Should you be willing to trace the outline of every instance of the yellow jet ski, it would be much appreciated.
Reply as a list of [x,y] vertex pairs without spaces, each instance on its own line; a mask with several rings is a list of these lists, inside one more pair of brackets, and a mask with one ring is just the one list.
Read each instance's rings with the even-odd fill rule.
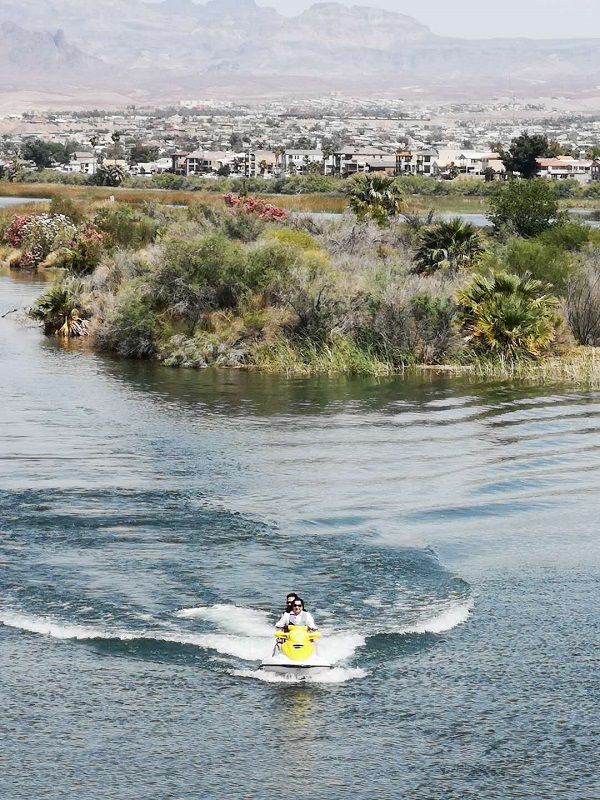
[[277,640],[271,659],[262,663],[259,669],[275,673],[296,675],[309,671],[313,672],[324,671],[331,669],[331,665],[318,658],[315,642],[322,637],[319,631],[309,631],[308,626],[290,625],[287,631],[275,630],[275,636]]

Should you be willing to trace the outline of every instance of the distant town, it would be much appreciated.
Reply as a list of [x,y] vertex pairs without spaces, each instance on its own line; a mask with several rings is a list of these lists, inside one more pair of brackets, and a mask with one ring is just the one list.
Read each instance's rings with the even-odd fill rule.
[[519,105],[508,98],[485,107],[480,104],[437,107],[420,105],[408,107],[405,102],[329,96],[310,100],[267,103],[255,106],[198,99],[180,100],[176,106],[159,109],[129,107],[122,111],[86,111],[7,114],[0,116],[0,171],[9,179],[22,172],[45,170],[93,178],[103,166],[119,170],[124,176],[153,176],[164,172],[181,176],[273,178],[312,174],[346,178],[356,173],[377,172],[405,176],[426,176],[443,180],[474,178],[489,181],[502,178],[506,171],[499,151],[524,129],[548,137],[551,152],[538,161],[538,175],[555,180],[571,179],[586,184],[600,178],[600,115],[569,115],[536,105]]

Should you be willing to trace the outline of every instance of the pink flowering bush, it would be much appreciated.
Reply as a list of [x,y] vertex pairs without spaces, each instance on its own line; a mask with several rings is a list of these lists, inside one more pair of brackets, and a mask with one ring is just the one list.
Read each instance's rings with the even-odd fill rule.
[[23,250],[17,262],[21,268],[36,268],[52,252],[71,245],[76,237],[77,229],[73,222],[63,214],[40,214],[36,215],[22,215],[16,216],[7,230],[4,238],[11,246]]
[[259,198],[254,196],[242,197],[233,193],[229,193],[224,196],[224,201],[229,208],[235,209],[257,217],[257,218],[266,222],[279,222],[288,219],[288,213],[285,209],[278,207]]
[[100,262],[106,237],[94,224],[87,222],[78,228],[75,237],[68,247],[61,249],[56,265],[78,274],[82,275],[91,273]]
[[25,229],[32,219],[32,215],[16,215],[13,219],[5,233],[4,238],[13,248],[21,248],[25,234]]

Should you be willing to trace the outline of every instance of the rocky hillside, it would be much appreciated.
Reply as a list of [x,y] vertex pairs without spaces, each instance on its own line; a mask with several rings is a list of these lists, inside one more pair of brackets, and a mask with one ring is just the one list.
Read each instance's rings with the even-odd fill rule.
[[320,3],[291,20],[270,9],[257,6],[254,0],[213,0],[200,6],[189,0],[164,0],[158,3],[129,0],[50,0],[41,3],[25,0],[0,0],[1,49],[0,62],[3,78],[10,83],[37,81],[38,88],[55,88],[58,80],[82,87],[99,86],[104,90],[140,92],[158,99],[189,94],[299,93],[329,89],[403,92],[403,87],[436,88],[469,93],[493,89],[548,91],[552,93],[600,82],[600,48],[595,40],[533,41],[523,39],[478,41],[438,37],[412,17],[371,8],[349,7],[336,3]]

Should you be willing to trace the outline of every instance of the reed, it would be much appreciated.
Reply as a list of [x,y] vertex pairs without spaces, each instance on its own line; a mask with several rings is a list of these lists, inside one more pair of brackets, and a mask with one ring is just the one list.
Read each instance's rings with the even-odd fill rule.
[[600,387],[600,348],[580,346],[564,353],[545,357],[539,360],[527,359],[510,360],[499,357],[472,357],[467,364],[451,364],[439,366],[422,365],[416,368],[417,372],[440,373],[456,376],[460,375],[486,379],[509,380],[516,380],[538,384],[562,384],[592,388]]
[[264,371],[308,376],[313,375],[333,375],[337,374],[375,376],[391,375],[396,371],[391,364],[383,361],[367,350],[358,346],[350,337],[336,337],[332,342],[323,344],[308,342],[296,344],[282,337],[271,343],[257,345],[254,354],[254,366]]

